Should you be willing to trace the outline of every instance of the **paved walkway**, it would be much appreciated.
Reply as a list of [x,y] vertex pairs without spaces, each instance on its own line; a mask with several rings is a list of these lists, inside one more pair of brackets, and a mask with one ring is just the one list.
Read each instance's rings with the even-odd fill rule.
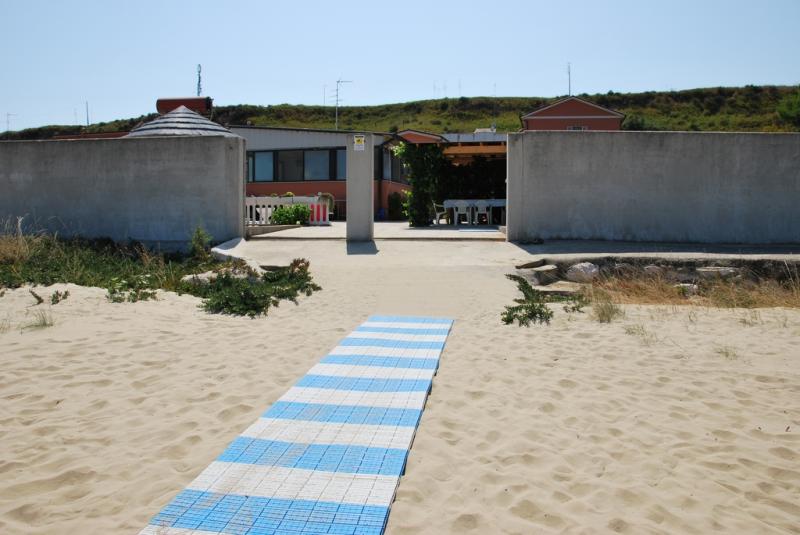
[[184,490],[153,519],[140,535],[234,534],[238,535],[305,534],[382,535],[429,390],[452,323],[450,319],[398,316],[372,316],[339,344],[237,439]]
[[[376,222],[374,226],[375,239],[382,240],[438,240],[449,241],[472,240],[505,241],[505,235],[498,226],[477,225],[473,226],[467,225],[456,226],[450,225],[437,225],[421,228],[411,228],[407,222]],[[259,240],[266,239],[270,240],[285,239],[346,239],[346,223],[337,221],[328,226],[311,226],[287,229],[255,236],[251,239]]]

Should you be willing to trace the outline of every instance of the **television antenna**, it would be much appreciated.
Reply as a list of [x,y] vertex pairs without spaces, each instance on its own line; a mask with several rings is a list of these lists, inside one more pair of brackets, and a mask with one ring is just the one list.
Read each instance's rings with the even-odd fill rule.
[[200,97],[201,95],[202,90],[201,79],[201,75],[202,69],[201,64],[197,64],[197,96]]
[[568,96],[571,96],[571,64],[569,61],[567,64],[568,85]]
[[9,113],[7,111],[6,116],[6,137],[10,139],[10,118],[13,117],[17,116],[17,114]]
[[335,129],[338,130],[339,122],[339,106],[341,101],[340,96],[340,88],[342,84],[349,83],[354,83],[350,80],[345,80],[339,79],[336,81],[335,102]]

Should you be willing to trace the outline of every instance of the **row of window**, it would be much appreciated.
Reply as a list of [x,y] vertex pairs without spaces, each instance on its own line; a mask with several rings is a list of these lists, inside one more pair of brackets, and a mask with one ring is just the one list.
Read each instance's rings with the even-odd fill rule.
[[[252,151],[247,153],[247,182],[309,181],[346,180],[346,149],[341,147],[335,148],[294,150]],[[375,179],[381,179],[405,182],[405,171],[400,161],[388,152],[376,147],[375,154]]]
[[248,182],[297,181],[342,180],[346,179],[346,150],[342,148],[330,149],[262,151],[248,153]]

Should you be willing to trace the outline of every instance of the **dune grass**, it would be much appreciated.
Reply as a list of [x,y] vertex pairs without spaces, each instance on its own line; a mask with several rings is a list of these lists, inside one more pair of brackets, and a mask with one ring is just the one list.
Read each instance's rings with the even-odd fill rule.
[[[107,289],[111,302],[132,302],[156,298],[158,290],[186,293],[204,298],[203,307],[210,312],[254,316],[266,314],[268,309],[283,300],[295,301],[300,293],[308,295],[321,288],[312,282],[307,260],[296,260],[292,265],[259,275],[242,261],[217,262],[209,255],[210,237],[199,228],[190,239],[190,253],[169,253],[155,252],[137,243],[116,243],[107,239],[60,238],[51,234],[23,232],[20,220],[0,226],[0,288],[17,288],[23,285],[50,285],[58,283],[70,283]],[[182,281],[183,276],[211,271],[222,274],[207,284],[193,284]],[[64,296],[50,297],[54,305]]]
[[608,294],[614,302],[624,304],[653,304],[694,305],[721,308],[758,308],[777,307],[800,308],[800,272],[797,266],[786,263],[784,276],[779,280],[758,278],[747,274],[739,279],[720,279],[702,280],[697,283],[697,294],[689,296],[672,281],[660,276],[616,276],[602,277],[593,283],[591,287],[593,291],[600,290]]

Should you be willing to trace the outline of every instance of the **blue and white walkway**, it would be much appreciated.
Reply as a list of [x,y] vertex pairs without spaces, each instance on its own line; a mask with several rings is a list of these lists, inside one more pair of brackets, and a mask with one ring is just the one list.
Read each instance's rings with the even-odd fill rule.
[[372,316],[342,341],[238,438],[178,496],[153,518],[140,535],[234,534],[239,535],[307,534],[380,535],[384,530],[392,502],[452,323],[451,319],[393,316]]

